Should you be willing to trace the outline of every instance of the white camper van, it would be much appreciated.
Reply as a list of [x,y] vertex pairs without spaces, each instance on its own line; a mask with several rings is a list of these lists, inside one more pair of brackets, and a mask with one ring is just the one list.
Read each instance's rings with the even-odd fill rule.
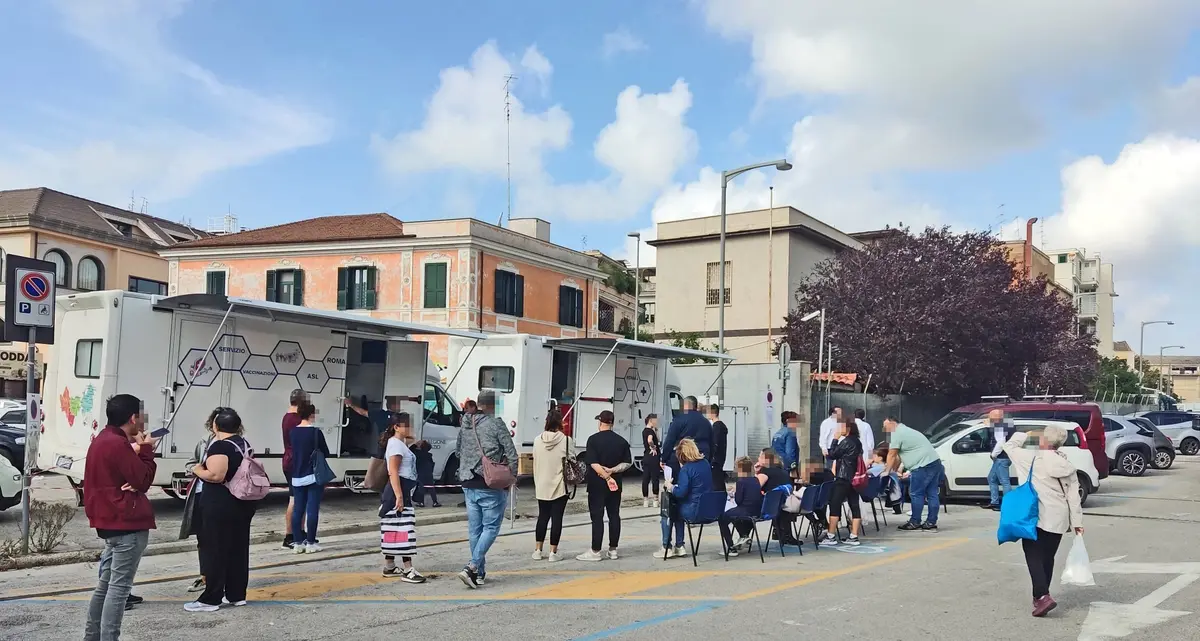
[[[155,485],[181,497],[187,485],[185,464],[204,435],[204,422],[213,407],[234,407],[243,418],[247,437],[274,484],[283,486],[281,421],[293,389],[305,389],[318,411],[316,422],[334,454],[327,460],[340,481],[351,487],[360,482],[377,445],[375,428],[342,405],[346,396],[371,409],[380,407],[385,397],[401,397],[400,410],[421,418],[419,430],[459,424],[459,408],[441,386],[440,375],[427,359],[428,343],[407,339],[412,334],[445,334],[470,342],[486,338],[484,334],[373,318],[346,312],[319,310],[278,303],[213,295],[152,296],[116,290],[60,296],[57,305],[56,343],[45,383],[47,413],[38,456],[39,468],[66,475],[78,486],[84,474],[84,458],[92,437],[105,426],[105,399],[122,392],[143,399],[149,432],[166,431],[159,446]],[[455,443],[432,437],[437,474],[447,474],[446,463]]]
[[476,398],[481,390],[495,390],[497,399],[496,413],[507,422],[519,452],[530,452],[537,435],[543,430],[547,411],[554,405],[561,406],[567,428],[581,448],[598,427],[594,418],[605,409],[615,413],[614,430],[630,441],[637,457],[643,449],[637,446],[646,415],[658,413],[663,431],[682,404],[682,391],[673,374],[669,358],[694,357],[716,360],[733,360],[730,355],[617,338],[552,338],[521,334],[491,336],[485,341],[451,338],[449,342],[449,387],[458,399]]

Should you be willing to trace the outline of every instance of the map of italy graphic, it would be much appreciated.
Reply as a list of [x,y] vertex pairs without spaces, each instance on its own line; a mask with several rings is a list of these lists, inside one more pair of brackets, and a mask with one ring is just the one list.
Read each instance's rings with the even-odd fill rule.
[[[80,396],[71,396],[69,389],[65,387],[59,398],[60,406],[66,417],[68,425],[73,427],[78,416],[82,415],[87,416],[92,414],[95,392],[94,385],[88,384]],[[98,424],[94,419],[90,427],[94,432]]]

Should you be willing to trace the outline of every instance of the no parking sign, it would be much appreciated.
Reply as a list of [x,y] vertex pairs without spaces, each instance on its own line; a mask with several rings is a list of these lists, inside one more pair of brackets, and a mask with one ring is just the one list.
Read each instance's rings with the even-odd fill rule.
[[5,262],[5,297],[4,340],[11,341],[29,342],[28,335],[31,329],[36,330],[36,343],[53,344],[55,316],[56,278],[56,267],[54,263],[15,256],[8,256]]

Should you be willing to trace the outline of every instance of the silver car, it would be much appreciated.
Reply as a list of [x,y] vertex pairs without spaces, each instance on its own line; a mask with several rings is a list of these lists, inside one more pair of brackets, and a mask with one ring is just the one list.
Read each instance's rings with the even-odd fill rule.
[[1170,438],[1175,448],[1182,454],[1189,456],[1200,454],[1200,415],[1174,410],[1157,410],[1138,413],[1137,416],[1145,418],[1158,426],[1163,433]]
[[1156,446],[1152,432],[1125,417],[1107,414],[1103,419],[1105,433],[1106,449],[1110,470],[1128,476],[1138,477],[1143,475],[1147,468],[1151,467],[1155,459]]
[[1175,447],[1170,438],[1148,419],[1141,417],[1135,417],[1128,420],[1150,431],[1153,435],[1156,452],[1151,464],[1153,468],[1162,470],[1169,469],[1173,465],[1176,455]]

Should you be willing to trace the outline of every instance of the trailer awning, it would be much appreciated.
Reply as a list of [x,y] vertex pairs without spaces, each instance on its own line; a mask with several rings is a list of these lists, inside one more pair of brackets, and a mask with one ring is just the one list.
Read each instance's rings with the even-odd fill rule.
[[391,337],[406,337],[413,334],[445,335],[480,340],[486,339],[489,335],[467,330],[431,326],[378,318],[342,311],[324,310],[273,302],[219,295],[190,294],[156,299],[153,305],[155,309],[205,312],[222,316],[232,308],[231,315],[294,323],[342,331],[375,334]]
[[650,358],[700,358],[708,360],[718,360],[731,361],[735,359],[732,355],[703,350],[697,350],[621,338],[571,338],[547,339],[544,344],[554,347],[562,347],[585,351],[604,353],[612,351],[618,354],[640,356]]

